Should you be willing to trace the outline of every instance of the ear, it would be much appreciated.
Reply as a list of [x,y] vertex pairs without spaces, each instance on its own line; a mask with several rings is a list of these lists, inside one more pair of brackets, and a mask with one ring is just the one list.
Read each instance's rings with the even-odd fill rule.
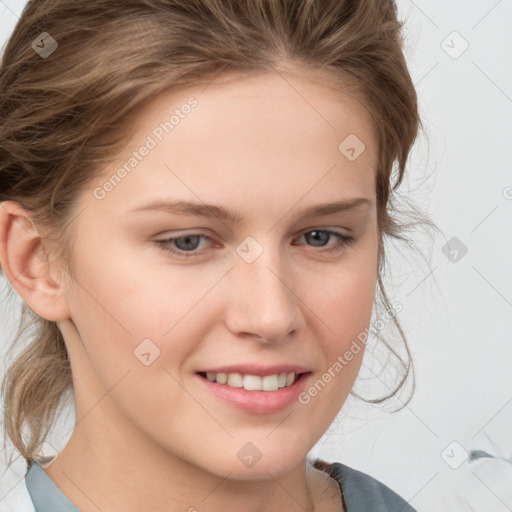
[[[65,293],[64,283],[59,284],[51,276],[48,255],[41,238],[30,217],[30,212],[14,201],[5,201],[0,203],[0,261],[4,274],[14,289],[35,313],[48,320],[59,321],[71,316]],[[55,272],[55,263],[51,263]]]

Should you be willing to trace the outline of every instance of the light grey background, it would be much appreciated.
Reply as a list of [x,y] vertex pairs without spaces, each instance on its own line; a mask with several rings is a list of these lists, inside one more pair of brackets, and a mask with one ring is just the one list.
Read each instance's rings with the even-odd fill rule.
[[[512,0],[398,1],[399,8],[406,21],[406,55],[418,91],[425,130],[413,150],[407,179],[399,191],[422,206],[444,233],[433,242],[419,237],[418,244],[428,259],[427,263],[396,251],[389,254],[393,274],[387,278],[389,296],[404,305],[400,316],[413,354],[417,377],[416,393],[409,405],[393,415],[386,408],[372,407],[349,398],[336,422],[311,453],[367,472],[393,488],[421,512],[504,512],[512,510],[512,241],[512,71],[510,55],[512,48]],[[0,0],[0,43],[6,42],[25,1]],[[7,471],[0,467],[0,501],[23,474],[24,462],[18,458],[16,465]],[[1,304],[0,313],[2,325],[0,347],[12,338],[17,306]],[[481,449],[508,461],[488,458],[471,463],[465,460],[470,450]],[[442,251],[449,240],[451,249],[458,248],[454,236],[468,249],[466,255],[452,253],[451,262]],[[73,421],[69,419],[51,435],[57,446]]]

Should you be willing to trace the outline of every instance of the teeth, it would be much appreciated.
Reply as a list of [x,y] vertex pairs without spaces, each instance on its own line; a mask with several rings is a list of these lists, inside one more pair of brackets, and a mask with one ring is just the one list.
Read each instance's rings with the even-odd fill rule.
[[243,378],[242,374],[238,373],[229,373],[227,376],[227,385],[234,387],[239,388],[243,387]]
[[[274,391],[278,389],[278,380],[279,376],[276,374],[268,376],[265,376],[261,378],[261,390],[266,391]],[[291,375],[294,376],[293,372]]]
[[243,379],[243,385],[244,389],[249,390],[261,390],[262,388],[262,378],[258,376],[250,375],[245,375]]
[[275,374],[262,377],[255,375],[243,375],[239,373],[221,373],[207,372],[206,377],[210,382],[215,382],[237,388],[243,388],[249,391],[257,390],[268,391],[275,391],[281,388],[287,387],[293,384],[296,379],[296,375],[294,372]]

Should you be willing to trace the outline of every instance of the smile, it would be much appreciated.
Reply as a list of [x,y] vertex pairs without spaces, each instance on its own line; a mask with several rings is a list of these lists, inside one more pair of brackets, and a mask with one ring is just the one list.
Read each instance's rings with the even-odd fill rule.
[[290,372],[284,372],[277,374],[262,376],[248,374],[234,373],[229,373],[199,372],[199,375],[213,382],[235,388],[242,388],[248,391],[275,391],[282,388],[292,386],[300,376],[300,373]]

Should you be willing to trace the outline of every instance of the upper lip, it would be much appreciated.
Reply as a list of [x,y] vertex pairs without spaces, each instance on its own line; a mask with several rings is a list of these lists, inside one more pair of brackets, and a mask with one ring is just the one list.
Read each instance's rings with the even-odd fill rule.
[[310,372],[309,368],[303,366],[291,364],[279,364],[270,366],[260,365],[252,363],[253,364],[239,364],[227,365],[214,368],[206,368],[197,370],[196,373],[239,373],[245,375],[250,374],[248,375],[264,376],[283,373],[297,373],[295,374]]

